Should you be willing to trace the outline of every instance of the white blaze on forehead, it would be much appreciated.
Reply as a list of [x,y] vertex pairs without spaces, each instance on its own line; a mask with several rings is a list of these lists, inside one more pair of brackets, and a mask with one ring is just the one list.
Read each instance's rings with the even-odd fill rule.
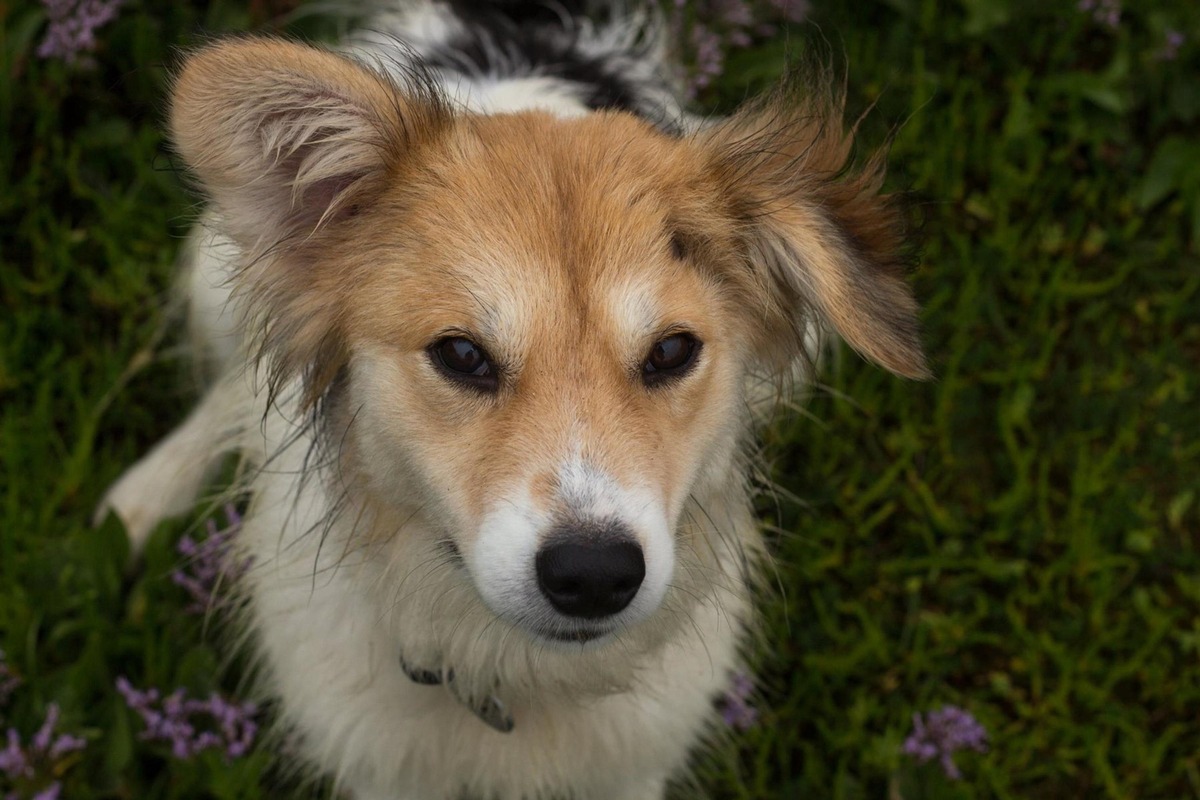
[[621,504],[623,491],[613,477],[576,455],[562,465],[557,475],[557,494],[571,517],[592,520],[619,519],[623,512],[629,512]]
[[517,257],[496,252],[486,253],[487,248],[496,249],[496,244],[472,235],[464,245],[468,254],[461,257],[462,271],[445,273],[450,279],[450,290],[457,313],[449,320],[466,332],[481,339],[479,343],[489,348],[493,356],[503,356],[514,365],[520,364],[523,356],[534,345],[530,337],[534,321],[538,320],[540,296],[522,284],[527,281],[528,270]]
[[606,298],[606,311],[619,334],[619,342],[637,342],[654,332],[660,325],[662,310],[657,293],[657,284],[646,274],[632,270],[626,277],[611,288]]

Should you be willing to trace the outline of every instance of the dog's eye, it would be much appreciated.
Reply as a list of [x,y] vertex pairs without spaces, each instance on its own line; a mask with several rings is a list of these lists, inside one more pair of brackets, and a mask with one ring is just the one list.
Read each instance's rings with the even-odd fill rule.
[[498,382],[495,368],[483,348],[474,342],[464,337],[448,337],[435,342],[430,349],[430,355],[434,364],[439,367],[446,376],[480,390],[491,391],[497,387]]
[[695,363],[701,344],[694,336],[686,333],[676,333],[659,340],[651,350],[643,365],[643,380],[649,387],[683,376]]

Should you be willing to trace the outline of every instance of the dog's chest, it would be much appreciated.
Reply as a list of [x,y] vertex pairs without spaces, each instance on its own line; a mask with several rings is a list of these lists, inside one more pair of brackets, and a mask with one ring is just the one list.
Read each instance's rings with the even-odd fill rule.
[[[483,611],[476,596],[429,585],[424,591],[379,593],[387,571],[361,553],[347,556],[336,521],[325,540],[305,532],[323,527],[333,500],[313,486],[297,500],[286,461],[303,458],[302,446],[281,453],[279,471],[259,483],[254,513],[247,517],[240,541],[259,566],[247,576],[256,639],[272,668],[268,691],[283,700],[284,722],[304,732],[302,746],[312,760],[343,779],[361,797],[421,798],[494,797],[503,800],[563,793],[581,799],[610,800],[628,795],[630,776],[675,774],[713,715],[712,703],[736,663],[737,632],[728,623],[739,615],[736,603],[696,605],[691,624],[640,667],[624,691],[597,694],[588,658],[569,662],[522,640],[520,632],[497,633],[497,626],[469,622]],[[502,676],[490,685],[504,709],[499,714],[462,699],[453,682],[414,681],[402,663],[402,651],[422,666],[438,663],[465,675],[481,671]],[[556,688],[544,691],[536,687],[539,669],[556,678]],[[587,689],[576,694],[569,692],[572,662]],[[503,678],[527,671],[520,687]],[[439,663],[428,657],[434,652],[449,654]],[[405,563],[422,563],[413,555],[398,557]]]

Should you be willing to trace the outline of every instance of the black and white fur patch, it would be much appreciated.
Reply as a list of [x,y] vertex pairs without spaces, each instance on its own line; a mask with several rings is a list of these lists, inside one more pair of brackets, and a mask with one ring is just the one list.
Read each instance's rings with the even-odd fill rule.
[[[666,132],[676,134],[691,126],[679,102],[678,72],[667,57],[661,20],[649,5],[636,12],[612,0],[540,2],[525,0],[490,2],[486,0],[429,0],[405,4],[401,10],[372,13],[350,49],[380,62],[427,68],[453,98],[476,111],[495,112],[514,110],[509,94],[524,85],[543,96],[543,108],[566,116],[610,109],[634,114]],[[404,65],[406,55],[413,63]]]

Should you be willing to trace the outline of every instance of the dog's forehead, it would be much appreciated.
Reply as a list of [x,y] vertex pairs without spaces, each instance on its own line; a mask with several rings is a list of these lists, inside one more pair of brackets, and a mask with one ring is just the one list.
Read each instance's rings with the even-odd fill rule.
[[466,220],[489,232],[491,240],[506,243],[527,253],[550,250],[576,268],[605,263],[603,256],[663,235],[667,215],[684,173],[677,166],[682,145],[623,113],[567,121],[536,113],[476,118],[461,126],[449,147],[454,160],[438,165],[451,192],[441,199],[453,202]]
[[446,287],[501,338],[519,337],[532,319],[564,331],[605,318],[628,336],[636,336],[670,310],[663,307],[681,284],[696,280],[671,254],[673,200],[686,183],[677,142],[621,114],[583,120],[556,120],[540,114],[473,119],[428,167],[412,222],[422,230],[424,259],[439,262],[448,275]]

